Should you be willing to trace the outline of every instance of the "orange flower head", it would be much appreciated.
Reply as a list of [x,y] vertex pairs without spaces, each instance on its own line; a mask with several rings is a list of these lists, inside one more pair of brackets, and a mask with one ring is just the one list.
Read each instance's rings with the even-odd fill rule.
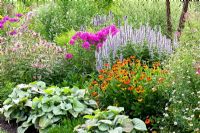
[[127,88],[129,89],[127,90],[131,91],[135,88],[132,86],[131,86]]
[[145,122],[146,125],[149,125],[151,123],[150,119],[146,119]]
[[102,79],[103,81],[104,77],[103,75],[99,75],[98,77],[101,81]]
[[153,79],[151,77],[147,77],[147,81],[151,81]]
[[92,95],[94,97],[95,97],[99,94],[96,92],[92,92],[91,96]]
[[109,67],[109,64],[107,63],[103,65],[106,67]]
[[135,56],[130,56],[131,59],[135,59]]
[[126,79],[123,83],[127,85],[131,83],[131,80],[129,78],[127,81]]

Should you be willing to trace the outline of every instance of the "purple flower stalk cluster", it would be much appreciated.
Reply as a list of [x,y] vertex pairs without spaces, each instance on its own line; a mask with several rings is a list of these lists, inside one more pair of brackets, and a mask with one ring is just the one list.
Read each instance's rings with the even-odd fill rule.
[[119,31],[116,27],[115,25],[111,25],[111,26],[106,27],[102,29],[96,33],[82,32],[77,32],[71,39],[69,43],[69,44],[74,45],[77,40],[81,40],[82,42],[82,47],[85,49],[90,49],[91,45],[97,46],[96,47],[97,50],[103,46],[103,42],[106,41],[108,35],[110,34],[112,36],[116,35]]
[[96,15],[92,20],[92,24],[95,26],[99,26],[111,21],[112,22],[114,22],[114,16],[112,12],[110,11],[108,15]]
[[[129,44],[137,46],[142,46],[139,48],[143,49],[143,45],[147,43],[147,46],[149,50],[151,58],[155,57],[154,56],[154,53],[158,53],[160,57],[164,54],[169,54],[173,53],[173,50],[178,47],[178,41],[176,35],[174,40],[169,39],[165,36],[162,35],[160,29],[159,31],[153,30],[150,26],[146,25],[147,26],[142,26],[138,29],[133,30],[132,26],[128,25],[127,21],[126,23],[125,21],[125,25],[120,27],[120,33],[115,36],[108,36],[107,40],[103,43],[103,46],[99,50],[95,52],[96,62],[96,66],[97,70],[101,69],[103,68],[103,64],[108,63],[113,63],[111,62],[118,58],[122,60],[123,58],[123,53],[119,50],[123,47],[127,46],[127,44]],[[120,51],[120,55],[116,54]],[[110,56],[112,56],[112,60],[111,58]]]
[[0,29],[3,29],[5,24],[8,22],[15,23],[15,22],[19,22],[21,20],[19,18],[23,16],[24,15],[17,13],[19,14],[14,15],[17,17],[11,18],[8,16],[4,16],[0,21]]

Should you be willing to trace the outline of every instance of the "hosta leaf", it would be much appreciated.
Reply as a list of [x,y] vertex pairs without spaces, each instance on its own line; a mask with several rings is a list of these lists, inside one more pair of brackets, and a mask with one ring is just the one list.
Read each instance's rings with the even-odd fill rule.
[[25,106],[32,107],[32,101],[28,100],[25,105]]
[[93,119],[95,117],[91,115],[86,115],[82,118],[91,119]]
[[63,111],[61,110],[59,106],[55,107],[54,106],[53,111],[54,115],[62,115],[63,113]]
[[76,118],[77,117],[79,113],[75,111],[72,109],[70,109],[69,112],[72,116]]
[[85,101],[86,104],[89,105],[94,108],[97,108],[97,104],[96,101],[92,100],[88,100],[90,101]]
[[109,133],[122,133],[123,132],[123,128],[122,127],[118,127],[114,129],[109,131]]
[[108,120],[100,120],[97,122],[102,123],[104,123],[110,125],[112,125],[112,121]]
[[12,100],[11,98],[7,98],[3,103],[3,105],[9,104],[13,101]]
[[53,88],[48,88],[44,90],[45,93],[49,95],[52,95],[54,91]]
[[47,127],[51,124],[51,119],[50,119],[46,116],[44,116],[40,118],[39,121],[39,126],[42,130],[43,129]]
[[65,93],[63,94],[70,94],[71,93],[71,89],[68,87],[63,87],[62,89],[64,89],[61,91]]
[[105,131],[109,130],[109,125],[103,123],[99,125],[98,128],[100,131]]
[[60,107],[61,109],[66,111],[70,109],[72,109],[72,105],[70,103],[68,104],[62,102],[60,105]]
[[132,121],[134,125],[133,127],[137,130],[142,131],[147,131],[146,124],[141,120],[137,118],[133,118],[135,119],[132,119]]
[[74,99],[73,102],[73,107],[74,111],[79,112],[83,111],[85,109],[85,105],[80,102],[76,99]]
[[121,107],[109,106],[108,105],[107,109],[116,113],[119,113],[125,110],[123,109],[125,108]]
[[17,128],[17,133],[23,133],[29,128],[27,127],[23,127],[21,126]]

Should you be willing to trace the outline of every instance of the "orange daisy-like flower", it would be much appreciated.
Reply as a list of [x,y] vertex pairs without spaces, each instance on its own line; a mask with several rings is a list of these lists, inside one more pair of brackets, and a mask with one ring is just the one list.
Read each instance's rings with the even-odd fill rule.
[[103,75],[99,75],[98,77],[101,81],[102,79],[103,81],[104,77]]
[[140,93],[140,88],[137,87],[136,89],[136,93]]
[[96,92],[92,92],[91,96],[92,95],[94,97],[98,95],[98,93]]
[[151,123],[150,119],[146,119],[145,122],[146,125],[149,125]]
[[98,82],[94,80],[92,83],[93,85],[98,84]]
[[127,88],[129,89],[127,90],[131,91],[135,88],[132,86],[131,86]]
[[126,79],[123,83],[127,85],[131,83],[131,80],[129,78],[127,81]]
[[107,63],[103,65],[106,67],[109,67],[109,64]]
[[147,77],[147,81],[151,81],[153,79],[151,77]]
[[131,59],[135,59],[135,56],[130,56]]

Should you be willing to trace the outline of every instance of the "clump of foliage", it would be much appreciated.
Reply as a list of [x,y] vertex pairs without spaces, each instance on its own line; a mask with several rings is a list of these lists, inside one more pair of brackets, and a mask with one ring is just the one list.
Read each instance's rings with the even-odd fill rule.
[[148,67],[146,64],[142,64],[139,60],[134,57],[136,56],[132,56],[129,58],[125,59],[122,61],[117,61],[113,66],[109,66],[109,64],[105,64],[104,69],[101,69],[97,78],[92,81],[88,90],[90,93],[90,95],[96,99],[101,107],[105,107],[110,105],[114,105],[123,106],[127,112],[130,116],[143,117],[144,118],[149,115],[158,115],[162,113],[165,104],[167,99],[165,97],[166,94],[162,87],[162,83],[164,83],[167,71],[163,70],[159,67],[161,63],[155,62],[152,68]]
[[96,108],[97,106],[96,102],[86,97],[85,96],[85,90],[80,90],[76,87],[72,88],[67,87],[59,88],[55,86],[47,87],[44,82],[38,81],[40,82],[35,82],[28,84],[20,84],[15,87],[12,92],[4,102],[3,106],[0,110],[8,121],[11,120],[16,120],[17,123],[22,123],[20,127],[18,127],[18,132],[23,133],[32,125],[41,132],[47,130],[48,127],[64,118],[68,118],[75,117],[75,118],[82,114],[91,114],[94,110],[91,108]]
[[198,36],[200,35],[199,20],[199,12],[190,12],[186,22],[186,25],[184,29],[180,38],[180,42],[181,46],[177,50],[172,56],[166,66],[169,71],[167,82],[169,83],[167,87],[170,95],[169,99],[169,103],[166,104],[166,111],[163,116],[165,116],[161,125],[164,131],[187,132],[191,132],[198,133],[200,129],[199,119],[200,113],[200,90],[199,92],[200,86],[200,56],[199,52],[200,50],[199,43],[200,45],[200,40]]
[[124,132],[129,133],[133,133],[137,131],[146,131],[147,129],[145,123],[141,120],[137,118],[130,119],[129,117],[125,115],[121,115],[121,112],[124,111],[124,108],[122,107],[109,106],[106,111],[102,111],[98,110],[94,111],[94,115],[87,115],[83,117],[89,119],[87,120],[86,120],[85,124],[77,126],[75,129],[78,133],[91,133],[96,132],[113,133],[120,133]]

